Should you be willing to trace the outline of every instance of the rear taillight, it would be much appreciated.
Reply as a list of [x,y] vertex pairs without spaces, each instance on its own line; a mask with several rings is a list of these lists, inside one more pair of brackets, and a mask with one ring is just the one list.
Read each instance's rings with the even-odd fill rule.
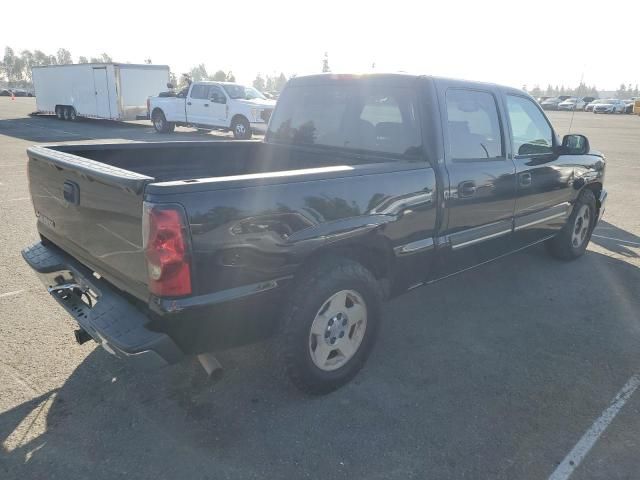
[[191,273],[188,235],[183,208],[176,205],[155,205],[144,203],[143,212],[143,245],[147,266],[149,291],[155,295],[167,297],[184,296],[192,293],[191,282]]

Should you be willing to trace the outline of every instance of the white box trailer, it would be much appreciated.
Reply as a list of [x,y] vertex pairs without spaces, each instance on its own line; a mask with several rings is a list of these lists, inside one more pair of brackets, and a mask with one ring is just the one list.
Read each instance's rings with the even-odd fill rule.
[[78,117],[118,120],[133,120],[147,115],[147,98],[165,90],[169,81],[169,67],[165,65],[151,65],[110,63],[106,64],[87,64],[53,65],[32,68],[32,75],[36,98],[37,113],[56,114],[58,118],[72,120]]

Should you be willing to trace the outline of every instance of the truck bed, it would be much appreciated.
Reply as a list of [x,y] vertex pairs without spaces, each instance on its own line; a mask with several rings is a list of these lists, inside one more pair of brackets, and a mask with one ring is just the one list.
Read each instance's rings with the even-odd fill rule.
[[[292,152],[289,147],[270,145],[261,142],[249,141],[210,141],[208,142],[178,142],[83,145],[65,145],[45,147],[50,150],[74,155],[80,159],[87,159],[148,177],[150,181],[161,182],[242,175],[314,168],[339,165],[365,163],[363,159],[355,157],[348,159],[314,153]],[[372,163],[371,157],[367,157],[367,163]]]
[[[254,182],[282,182],[282,176],[293,182],[291,176],[296,175],[298,179],[325,178],[327,170],[352,170],[354,164],[376,163],[375,158],[331,155],[251,141],[211,141],[207,142],[176,142],[39,146],[28,148],[30,188],[40,234],[122,289],[143,300],[148,297],[146,266],[142,247],[142,218],[143,202],[153,189],[160,189],[162,194],[177,193],[183,188],[204,189],[208,192],[247,180]],[[281,176],[270,172],[284,172]]]

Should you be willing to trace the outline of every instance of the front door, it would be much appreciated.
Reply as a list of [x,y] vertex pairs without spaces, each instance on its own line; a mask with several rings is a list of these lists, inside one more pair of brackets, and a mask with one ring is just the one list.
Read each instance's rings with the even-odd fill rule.
[[451,85],[441,85],[439,89],[441,104],[445,106],[442,115],[445,144],[445,162],[449,185],[445,203],[447,214],[438,242],[448,254],[438,256],[443,259],[436,276],[442,276],[474,266],[502,255],[511,249],[513,215],[516,195],[515,166],[506,153],[506,144],[498,93],[489,87],[485,90],[457,87],[454,81]]
[[93,68],[93,76],[95,93],[96,109],[96,116],[100,118],[111,118],[110,104],[110,100],[108,86],[107,71],[106,67],[99,67],[97,68]]
[[189,98],[187,100],[187,119],[190,124],[197,125],[210,125],[211,123],[209,92],[211,86],[207,84],[196,84],[192,86]]
[[210,111],[209,113],[212,124],[219,125],[227,125],[228,121],[227,120],[227,99],[225,94],[219,86],[213,85],[209,89]]
[[542,240],[556,233],[565,223],[570,213],[574,173],[571,156],[558,155],[556,146],[555,135],[549,122],[537,104],[528,97],[509,93],[505,98],[511,133],[511,147],[517,173],[517,195],[515,213],[515,228],[514,243],[519,247]]

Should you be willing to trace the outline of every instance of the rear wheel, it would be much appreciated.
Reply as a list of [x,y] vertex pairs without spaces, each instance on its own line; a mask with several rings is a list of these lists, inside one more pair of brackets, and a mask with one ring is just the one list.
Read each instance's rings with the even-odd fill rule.
[[233,121],[231,126],[233,134],[236,139],[250,139],[252,135],[251,128],[249,123],[247,119],[243,117],[236,117]]
[[583,255],[590,240],[593,229],[595,227],[597,210],[595,196],[591,190],[585,189],[580,195],[567,222],[561,231],[553,238],[546,242],[547,249],[554,257],[566,260],[573,260]]
[[56,106],[55,111],[56,117],[61,120],[64,120],[64,107],[60,106]]
[[154,127],[157,132],[162,133],[167,133],[172,132],[175,128],[175,124],[172,122],[168,122],[164,114],[161,110],[154,110],[152,117],[152,122]]
[[77,114],[74,107],[66,107],[65,110],[65,120],[75,121],[77,117]]
[[344,258],[332,258],[303,275],[299,280],[284,309],[282,331],[278,341],[278,352],[282,360],[284,369],[295,386],[304,392],[312,394],[323,394],[331,392],[351,380],[363,366],[375,342],[379,323],[382,296],[377,281],[369,271],[360,264]]

